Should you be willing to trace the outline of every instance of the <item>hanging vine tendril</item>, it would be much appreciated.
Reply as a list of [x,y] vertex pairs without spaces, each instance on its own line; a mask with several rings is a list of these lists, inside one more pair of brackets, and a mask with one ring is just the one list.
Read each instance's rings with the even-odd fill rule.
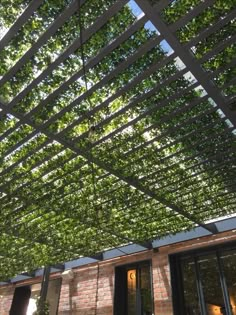
[[[83,77],[85,85],[86,92],[88,92],[88,83],[85,64],[85,56],[83,42],[83,24],[81,10],[81,5],[80,0],[78,0],[78,18],[80,34],[80,47],[82,63],[83,75]],[[96,217],[98,223],[99,222],[100,216],[100,207],[98,207],[96,203],[97,197],[96,179],[94,163],[90,161],[88,163],[90,167],[92,176],[93,199],[92,201],[94,210],[95,210],[97,218]],[[92,116],[88,116],[89,128],[90,133],[89,131],[90,142],[92,141],[91,138],[94,133],[95,133],[96,129],[93,122],[93,118]],[[89,111],[93,108],[93,106],[91,102],[90,96],[88,95]]]

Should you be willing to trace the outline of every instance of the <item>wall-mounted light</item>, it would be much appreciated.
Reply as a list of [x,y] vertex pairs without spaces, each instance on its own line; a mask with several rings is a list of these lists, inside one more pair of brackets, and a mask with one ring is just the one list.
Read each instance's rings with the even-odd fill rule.
[[131,272],[130,275],[130,279],[133,280],[136,278],[136,274],[133,272]]

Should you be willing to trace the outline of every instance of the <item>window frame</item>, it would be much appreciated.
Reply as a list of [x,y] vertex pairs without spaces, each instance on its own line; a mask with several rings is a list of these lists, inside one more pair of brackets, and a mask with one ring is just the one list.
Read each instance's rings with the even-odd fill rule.
[[[30,301],[31,296],[32,298],[32,286],[35,285],[40,285],[39,296],[42,288],[42,283],[43,279],[42,278],[40,282],[38,278],[37,281],[24,283],[16,283],[16,285],[14,291],[13,296],[9,313],[10,314],[12,307],[14,301],[15,291],[17,288],[28,287],[30,288],[30,295],[28,299]],[[48,288],[49,290],[49,283],[52,281],[58,280],[59,282],[59,289],[57,302],[55,305],[55,314],[59,314],[58,313],[59,308],[60,300],[62,285],[62,280],[61,276],[57,276],[49,279]],[[47,289],[47,300],[48,298],[48,293],[49,291]],[[29,305],[29,302],[26,309],[26,313]]]
[[[121,293],[117,287],[118,277],[117,279],[118,273],[122,273],[124,278],[123,280],[126,280],[126,272],[130,269],[139,269],[143,266],[148,266],[149,268],[150,274],[149,272],[150,280],[151,299],[152,303],[152,311],[153,315],[155,313],[154,308],[154,302],[153,281],[153,275],[152,260],[150,259],[146,259],[148,260],[143,260],[125,264],[116,265],[114,269],[114,276],[115,274],[114,280],[114,284],[113,309],[113,315],[118,315],[122,314],[123,315],[127,315],[127,300],[125,297],[124,300],[125,305],[122,305],[123,313],[121,309],[117,309],[118,304],[120,308],[119,297]],[[125,282],[125,287],[123,287],[122,293],[127,296],[127,282]]]
[[[215,244],[196,249],[183,251],[179,253],[171,254],[169,256],[169,260],[171,283],[172,297],[173,315],[185,315],[185,306],[183,289],[182,272],[181,263],[183,259],[190,257],[194,259],[194,263],[196,266],[197,259],[201,257],[201,256],[214,254],[217,260],[217,264],[219,268],[219,276],[221,283],[222,290],[226,300],[229,300],[227,285],[226,284],[222,266],[222,262],[219,260],[222,254],[227,251],[234,250],[236,251],[236,241],[230,241],[226,243]],[[201,290],[199,287],[199,283],[198,270],[196,273],[197,286],[198,288],[196,293],[198,294],[200,308],[202,309],[203,298]],[[229,304],[225,306],[229,308]],[[204,314],[204,309],[201,313]],[[225,303],[228,304],[228,302]]]

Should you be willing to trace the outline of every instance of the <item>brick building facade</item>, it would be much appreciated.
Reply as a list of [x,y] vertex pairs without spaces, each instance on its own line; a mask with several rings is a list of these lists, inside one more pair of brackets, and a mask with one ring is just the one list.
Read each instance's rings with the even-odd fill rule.
[[[224,245],[236,240],[236,230],[219,233],[215,235],[210,235],[160,247],[152,250],[146,250],[141,252],[88,264],[80,267],[73,268],[73,279],[62,279],[58,304],[58,315],[110,315],[114,314],[115,280],[115,273],[116,267],[137,263],[143,261],[150,261],[151,265],[151,271],[153,298],[153,314],[158,315],[174,315],[172,299],[172,288],[170,268],[169,257],[174,254],[191,251],[197,249],[203,249],[218,245]],[[11,307],[15,288],[21,286],[31,285],[41,282],[41,276],[13,283],[0,286],[0,315],[8,315]],[[50,279],[54,279],[61,278],[61,272],[56,272],[51,274]]]

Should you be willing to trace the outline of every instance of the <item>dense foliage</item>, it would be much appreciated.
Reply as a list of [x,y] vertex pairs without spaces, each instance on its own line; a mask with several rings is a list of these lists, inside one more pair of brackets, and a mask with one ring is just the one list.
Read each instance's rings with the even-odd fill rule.
[[[166,51],[163,39],[147,21],[147,17],[137,17],[132,12],[134,3],[123,5],[126,1],[104,0],[88,0],[81,7],[81,13],[76,6],[74,12],[54,34],[31,55],[32,48],[60,14],[75,3],[67,0],[45,0],[42,4],[0,52],[0,92],[2,107],[0,114],[0,174],[1,178],[0,189],[1,219],[0,254],[1,277],[6,278],[20,272],[94,253],[132,241],[141,242],[191,228],[196,224],[234,212],[235,198],[235,130],[224,117],[220,116],[218,108],[185,68],[178,68],[181,63],[174,52]],[[208,77],[222,92],[227,102],[233,99],[235,91],[234,79],[235,75],[235,45],[232,41],[235,19],[227,18],[235,6],[235,1],[216,0],[212,5],[175,32],[179,40],[190,49],[205,70]],[[176,0],[160,13],[167,24],[174,25],[200,1]],[[30,2],[19,1],[0,1],[0,26],[9,28]],[[218,21],[219,16],[227,21],[218,30],[196,41],[197,36]],[[107,11],[119,2],[120,7],[117,13],[107,18]],[[83,70],[83,54],[85,58],[86,79]],[[81,48],[81,31],[85,42]],[[80,31],[80,17],[84,30]],[[219,48],[219,43],[230,43]],[[101,28],[95,29],[98,20]]]

